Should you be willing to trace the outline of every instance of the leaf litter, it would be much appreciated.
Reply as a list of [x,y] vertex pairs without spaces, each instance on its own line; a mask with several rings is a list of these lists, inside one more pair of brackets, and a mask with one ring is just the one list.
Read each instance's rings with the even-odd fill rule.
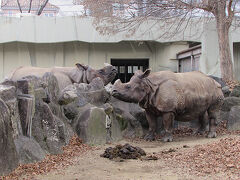
[[89,151],[95,149],[83,143],[81,139],[75,135],[72,138],[67,146],[63,147],[63,152],[62,154],[52,155],[47,155],[43,161],[35,163],[25,164],[20,165],[12,172],[8,175],[6,176],[0,176],[0,180],[12,180],[17,179],[20,177],[25,176],[27,177],[23,179],[32,179],[32,177],[36,175],[45,174],[53,170],[58,170],[73,164],[73,157],[79,156]]

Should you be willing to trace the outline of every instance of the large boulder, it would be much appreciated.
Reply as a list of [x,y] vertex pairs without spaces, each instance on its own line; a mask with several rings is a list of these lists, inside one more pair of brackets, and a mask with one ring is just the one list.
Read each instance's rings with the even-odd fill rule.
[[107,102],[110,96],[105,89],[102,81],[100,78],[96,78],[89,84],[83,83],[70,85],[68,86],[61,92],[58,100],[59,104],[63,105],[64,114],[68,119],[69,123],[70,123],[74,130],[76,130],[76,124],[78,124],[79,116],[81,116],[82,112],[87,110],[93,107],[100,107]]
[[9,109],[10,115],[11,125],[13,129],[13,138],[17,138],[20,135],[22,135],[22,129],[20,119],[19,117],[18,104],[16,91],[16,87],[11,85],[0,85],[0,97],[6,104]]
[[13,138],[13,130],[10,124],[11,124],[11,122],[10,111],[5,102],[1,99],[0,100],[0,175],[3,175],[10,172],[11,171],[15,168],[17,167],[19,161],[16,149]]
[[62,153],[62,146],[66,145],[68,142],[69,138],[68,133],[64,124],[60,119],[53,114],[50,108],[46,103],[42,102],[41,104],[37,105],[36,106],[37,111],[36,111],[32,121],[32,135],[40,145],[43,149],[52,154],[55,154]]
[[36,141],[32,138],[31,138],[24,136],[19,136],[18,138],[14,140],[16,147],[16,148],[18,155],[20,164],[24,164],[31,163],[43,160],[45,157],[46,153]]
[[233,106],[240,106],[240,98],[236,97],[226,97],[223,102],[223,104],[221,108],[222,111],[230,111]]
[[[144,134],[148,129],[148,123],[146,117],[145,110],[141,108],[138,104],[125,102],[117,99],[113,97],[109,100],[109,103],[113,106],[115,114],[116,117],[120,125],[120,127],[123,132],[123,136],[129,138],[142,137]],[[105,88],[108,93],[111,94],[112,89],[113,85],[112,84],[108,84]]]
[[227,126],[228,130],[240,130],[240,106],[235,106],[231,107],[231,109],[229,113],[229,117],[228,119]]
[[240,87],[238,84],[237,87],[236,85],[230,94],[230,96],[235,97],[240,97]]
[[113,106],[116,117],[119,122],[121,129],[123,132],[123,136],[129,138],[139,137],[143,136],[144,132],[143,128],[148,128],[148,124],[146,119],[145,112],[138,104],[124,102],[112,97],[109,103]]
[[72,129],[66,121],[66,119],[63,114],[62,108],[57,104],[59,91],[56,78],[52,73],[46,73],[43,78],[39,78],[32,76],[26,77],[18,81],[18,96],[20,107],[21,112],[20,116],[24,131],[24,135],[30,137],[34,137],[41,147],[45,151],[52,154],[57,154],[62,152],[62,146],[66,145],[69,141],[73,133]]
[[[92,107],[82,112],[79,116],[79,120],[75,122],[77,122],[76,127],[76,131],[78,135],[85,143],[92,144],[104,144],[109,140],[107,140],[106,119],[106,114],[103,108],[93,107]],[[119,125],[115,118],[112,115],[111,120],[111,137],[112,141],[117,141],[121,140],[122,137]]]
[[226,84],[222,79],[223,78],[221,78],[214,76],[210,75],[209,77],[210,77],[216,81],[221,85],[222,89],[222,91],[225,97],[228,97],[229,96],[231,92],[229,88]]

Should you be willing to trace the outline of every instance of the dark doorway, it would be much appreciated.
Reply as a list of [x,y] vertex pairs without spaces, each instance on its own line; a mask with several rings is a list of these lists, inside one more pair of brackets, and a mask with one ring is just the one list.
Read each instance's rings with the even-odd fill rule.
[[119,79],[124,83],[128,82],[134,74],[134,73],[136,70],[140,70],[145,71],[148,67],[149,69],[149,59],[111,59],[111,64],[117,68],[118,72],[114,80],[113,81],[114,84],[115,80]]

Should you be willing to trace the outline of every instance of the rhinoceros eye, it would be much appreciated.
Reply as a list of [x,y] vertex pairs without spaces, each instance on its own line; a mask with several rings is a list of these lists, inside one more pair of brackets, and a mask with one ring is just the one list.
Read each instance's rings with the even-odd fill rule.
[[99,74],[100,72],[101,74],[105,72],[103,70],[99,70]]
[[130,85],[126,85],[126,89],[130,89],[132,87]]

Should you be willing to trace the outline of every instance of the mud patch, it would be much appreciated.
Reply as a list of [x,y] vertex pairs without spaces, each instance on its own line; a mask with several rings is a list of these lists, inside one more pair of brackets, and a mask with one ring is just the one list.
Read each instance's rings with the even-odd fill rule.
[[146,156],[146,154],[144,150],[138,147],[131,146],[131,145],[127,143],[128,144],[122,145],[118,145],[113,148],[113,147],[106,148],[104,153],[99,156],[101,157],[108,158],[112,160],[113,159],[117,158],[128,159],[140,159],[142,155],[143,156]]

